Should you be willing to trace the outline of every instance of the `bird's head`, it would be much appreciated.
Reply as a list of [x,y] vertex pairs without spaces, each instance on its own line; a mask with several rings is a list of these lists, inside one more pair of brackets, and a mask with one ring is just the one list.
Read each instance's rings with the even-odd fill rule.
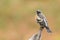
[[38,13],[36,14],[41,14],[41,11],[39,10],[35,11]]

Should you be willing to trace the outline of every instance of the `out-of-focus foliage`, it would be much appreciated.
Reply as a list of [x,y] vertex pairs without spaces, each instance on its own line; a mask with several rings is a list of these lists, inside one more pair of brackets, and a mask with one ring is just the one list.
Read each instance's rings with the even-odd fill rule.
[[42,40],[60,40],[60,0],[0,0],[0,40],[28,40],[28,39],[32,34],[37,32],[39,30],[39,26],[36,22],[35,20],[36,10],[41,9],[39,10],[43,10],[42,11],[46,16],[48,20],[49,26],[51,28],[52,32],[52,34],[49,34],[45,31],[43,31]]

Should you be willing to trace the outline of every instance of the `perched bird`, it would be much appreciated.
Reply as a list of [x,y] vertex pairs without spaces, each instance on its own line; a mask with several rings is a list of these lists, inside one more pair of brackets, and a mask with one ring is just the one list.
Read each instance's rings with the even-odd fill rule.
[[31,38],[28,39],[31,40],[40,40],[41,38],[42,31],[45,27],[48,33],[51,33],[51,31],[48,25],[47,19],[46,18],[40,10],[37,10],[36,13],[36,20],[39,25],[40,25],[40,29],[37,34],[33,34]]
[[47,31],[49,33],[51,33],[51,31],[48,25],[47,19],[46,18],[40,10],[37,10],[36,13],[36,17],[37,15],[36,19],[37,23],[41,26],[40,29],[41,32],[45,27]]

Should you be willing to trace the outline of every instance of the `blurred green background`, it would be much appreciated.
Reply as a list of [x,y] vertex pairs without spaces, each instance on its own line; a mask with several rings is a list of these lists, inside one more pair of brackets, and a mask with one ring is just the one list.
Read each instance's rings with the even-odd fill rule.
[[52,32],[53,33],[49,34],[46,32],[46,29],[43,30],[42,36],[42,40],[60,40],[60,0],[0,0],[0,40],[27,40],[35,33],[39,30],[39,26],[36,22],[35,20],[36,10],[41,9],[39,10],[43,10],[42,11],[47,18],[48,19],[49,27],[51,28]]

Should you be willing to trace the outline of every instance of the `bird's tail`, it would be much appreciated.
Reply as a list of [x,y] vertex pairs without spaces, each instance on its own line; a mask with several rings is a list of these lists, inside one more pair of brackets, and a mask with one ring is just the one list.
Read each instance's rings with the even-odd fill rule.
[[53,32],[48,28],[50,27],[46,27],[47,32],[49,33]]

